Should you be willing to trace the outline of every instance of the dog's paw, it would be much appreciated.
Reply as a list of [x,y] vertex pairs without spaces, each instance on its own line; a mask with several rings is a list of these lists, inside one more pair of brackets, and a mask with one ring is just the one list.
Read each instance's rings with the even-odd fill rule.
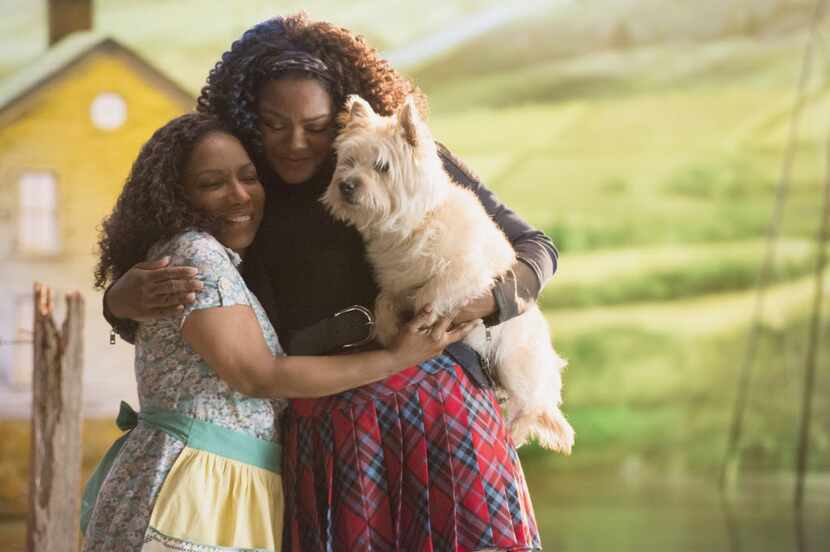
[[571,454],[575,438],[575,432],[559,410],[550,411],[545,411],[531,414],[520,411],[511,417],[508,426],[516,448],[531,440],[535,440],[541,447],[567,455]]
[[575,432],[571,425],[570,425],[559,410],[552,412],[543,412],[539,418],[538,424],[534,425],[535,436],[541,446],[570,456],[575,438]]

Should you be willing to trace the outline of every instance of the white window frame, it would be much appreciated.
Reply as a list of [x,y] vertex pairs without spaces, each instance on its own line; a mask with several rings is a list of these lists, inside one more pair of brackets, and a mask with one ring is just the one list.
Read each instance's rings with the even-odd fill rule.
[[53,171],[35,170],[22,171],[18,179],[18,197],[17,238],[16,248],[19,253],[30,255],[47,256],[56,255],[61,252],[61,245],[58,216],[58,181],[57,176]]

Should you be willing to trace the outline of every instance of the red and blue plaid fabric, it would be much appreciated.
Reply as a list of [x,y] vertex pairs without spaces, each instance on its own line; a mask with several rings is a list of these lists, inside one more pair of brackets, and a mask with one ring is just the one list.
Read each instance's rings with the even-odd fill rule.
[[518,456],[507,434],[493,391],[478,389],[451,358],[445,355],[409,369],[380,382],[326,398],[294,400],[283,416],[283,479],[285,491],[285,523],[283,551],[326,551],[419,551],[452,552],[491,549],[525,550],[541,548],[531,502]]

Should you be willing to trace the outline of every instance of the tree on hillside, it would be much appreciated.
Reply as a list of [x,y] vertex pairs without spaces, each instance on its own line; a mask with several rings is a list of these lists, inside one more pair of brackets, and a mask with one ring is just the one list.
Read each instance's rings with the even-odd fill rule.
[[762,31],[763,25],[762,16],[756,13],[748,13],[743,20],[740,31],[743,34],[751,37],[756,36]]
[[619,21],[612,27],[608,37],[608,45],[613,49],[622,50],[627,49],[634,45],[634,39],[630,31],[626,21]]

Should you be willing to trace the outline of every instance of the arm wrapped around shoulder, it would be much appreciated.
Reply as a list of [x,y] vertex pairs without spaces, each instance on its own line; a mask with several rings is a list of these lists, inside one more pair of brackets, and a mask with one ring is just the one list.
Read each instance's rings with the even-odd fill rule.
[[512,318],[525,311],[529,302],[535,302],[546,284],[557,270],[558,252],[551,239],[542,232],[532,227],[507,206],[500,202],[495,195],[482,184],[479,178],[445,147],[438,143],[438,149],[446,171],[455,182],[473,191],[495,223],[502,229],[516,252],[517,260],[511,271],[501,277],[494,288],[493,293],[497,309],[484,319],[486,325],[496,325]]
[[246,305],[250,303],[245,284],[237,268],[241,262],[239,255],[221,244],[210,234],[197,231],[189,231],[175,237],[165,244],[151,251],[154,256],[163,255],[169,256],[171,266],[189,266],[198,269],[198,279],[202,284],[202,289],[197,293],[193,302],[184,306],[183,310],[177,312],[179,325],[194,311],[236,305]]
[[109,308],[107,302],[107,294],[114,283],[111,283],[107,288],[102,298],[103,314],[104,317],[111,327],[113,332],[119,336],[125,341],[131,344],[135,343],[136,334],[138,327],[138,322],[128,319],[119,318],[114,315]]

